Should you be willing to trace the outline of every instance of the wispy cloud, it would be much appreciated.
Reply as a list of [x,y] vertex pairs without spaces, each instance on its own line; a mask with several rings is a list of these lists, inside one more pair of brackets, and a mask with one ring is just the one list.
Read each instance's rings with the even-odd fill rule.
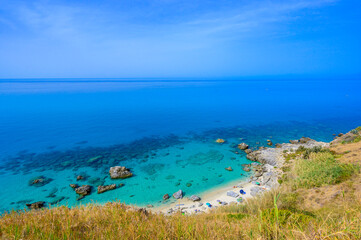
[[[297,35],[307,34],[308,29],[313,27],[306,20],[313,20],[326,7],[339,4],[337,0],[267,0],[253,1],[239,0],[235,1],[225,0],[214,1],[198,0],[171,1],[167,0],[146,0],[133,2],[133,0],[119,2],[113,1],[79,3],[79,1],[47,1],[43,0],[33,1],[16,0],[0,6],[0,36],[7,36],[0,39],[0,50],[12,56],[6,59],[0,56],[0,66],[9,67],[11,60],[15,64],[18,60],[12,52],[18,52],[22,54],[23,65],[30,66],[26,69],[39,71],[43,69],[42,64],[48,65],[56,74],[64,72],[70,73],[93,72],[102,69],[114,74],[127,73],[133,76],[140,73],[144,75],[179,71],[186,68],[192,71],[213,71],[221,66],[224,72],[232,67],[234,72],[251,72],[259,69],[258,64],[263,64],[268,71],[275,69],[273,55],[277,50],[278,62],[286,63],[288,50],[298,51],[299,59],[303,59],[314,49],[315,43],[303,48],[291,38]],[[26,59],[37,59],[34,64],[26,62]],[[295,29],[299,23],[306,28]],[[295,70],[299,66],[295,64]],[[315,64],[309,67],[313,69]]]

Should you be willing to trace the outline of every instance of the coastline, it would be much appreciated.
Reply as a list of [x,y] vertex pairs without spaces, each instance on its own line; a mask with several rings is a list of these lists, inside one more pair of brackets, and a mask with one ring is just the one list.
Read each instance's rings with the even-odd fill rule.
[[[300,147],[308,148],[319,147],[329,147],[331,143],[319,142],[309,138],[302,137],[300,140],[290,140],[290,143],[277,144],[276,147],[263,147],[247,154],[247,158],[253,162],[250,166],[252,170],[252,175],[245,179],[239,179],[231,182],[223,186],[210,189],[205,192],[203,192],[197,201],[192,201],[190,198],[194,196],[183,197],[172,203],[167,203],[161,206],[157,206],[148,210],[156,213],[170,215],[179,212],[186,214],[192,214],[205,213],[216,209],[222,206],[235,204],[241,204],[245,202],[249,199],[260,195],[265,192],[278,188],[280,184],[278,181],[283,172],[281,169],[285,161],[284,152],[294,152]],[[243,195],[239,192],[243,190]]]

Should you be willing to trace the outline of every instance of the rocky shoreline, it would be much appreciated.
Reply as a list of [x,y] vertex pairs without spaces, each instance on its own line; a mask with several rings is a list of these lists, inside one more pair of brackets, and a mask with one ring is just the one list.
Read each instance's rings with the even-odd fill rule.
[[244,166],[244,169],[251,170],[253,174],[245,181],[239,182],[226,187],[205,193],[202,199],[195,195],[187,199],[180,197],[179,193],[181,190],[176,193],[178,201],[167,206],[158,207],[153,211],[164,214],[169,215],[179,212],[186,214],[190,214],[207,212],[222,206],[232,204],[241,204],[248,198],[255,197],[265,192],[276,188],[280,185],[278,181],[283,174],[282,169],[285,161],[284,154],[286,152],[295,152],[299,147],[308,148],[312,148],[317,147],[328,148],[330,143],[316,141],[309,138],[303,137],[298,140],[290,140],[290,143],[276,144],[275,147],[262,147],[255,151],[250,150],[245,142],[238,145],[239,148],[247,153],[247,158],[254,162]]

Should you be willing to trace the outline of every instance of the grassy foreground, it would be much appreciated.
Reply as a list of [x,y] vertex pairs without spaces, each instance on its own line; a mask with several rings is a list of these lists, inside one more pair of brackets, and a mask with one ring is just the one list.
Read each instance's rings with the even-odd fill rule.
[[[301,149],[292,153],[285,153],[286,161],[284,168],[284,174],[280,180],[282,184],[279,189],[266,193],[261,197],[249,200],[243,205],[233,205],[220,208],[208,214],[202,214],[187,216],[177,214],[170,216],[165,216],[131,208],[120,203],[113,202],[103,206],[91,205],[71,209],[63,207],[18,213],[14,212],[2,215],[0,219],[0,239],[7,239],[361,239],[361,177],[359,164],[361,145],[360,141],[332,145],[331,149]],[[344,157],[351,154],[356,161],[351,161]]]

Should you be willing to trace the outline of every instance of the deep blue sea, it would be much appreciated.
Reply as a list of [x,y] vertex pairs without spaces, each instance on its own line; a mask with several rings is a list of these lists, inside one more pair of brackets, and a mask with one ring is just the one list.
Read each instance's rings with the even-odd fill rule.
[[[141,206],[149,204],[160,205],[163,194],[171,194],[181,188],[188,197],[192,194],[202,195],[205,191],[218,187],[238,179],[246,178],[248,173],[243,171],[241,164],[250,163],[243,152],[237,150],[237,143],[246,142],[253,148],[266,145],[268,138],[274,143],[280,143],[305,136],[324,141],[331,141],[335,134],[347,131],[361,125],[361,81],[351,80],[251,80],[247,81],[207,80],[182,81],[178,80],[90,79],[42,79],[8,80],[2,79],[0,86],[0,212],[13,209],[25,209],[25,203],[38,201],[71,206],[93,202],[102,203],[113,200]],[[125,166],[131,169],[135,176],[122,180],[110,180],[109,168],[116,165]],[[89,184],[94,187],[92,194],[79,201],[73,189],[68,186],[73,183]],[[97,185],[123,183],[123,187],[101,194],[96,193]],[[48,180],[41,186],[34,186],[28,183],[40,176]],[[82,181],[75,181],[78,174],[87,177]],[[224,144],[215,143],[218,138],[227,140]],[[224,170],[230,166],[234,168],[232,172]]]

